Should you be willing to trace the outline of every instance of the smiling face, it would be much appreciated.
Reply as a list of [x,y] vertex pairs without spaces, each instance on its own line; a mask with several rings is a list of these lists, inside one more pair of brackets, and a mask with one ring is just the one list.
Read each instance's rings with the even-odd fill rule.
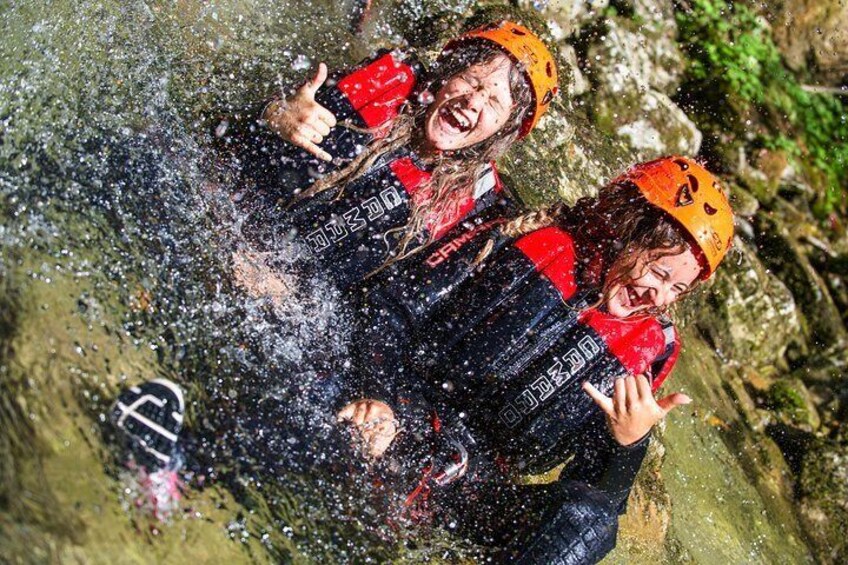
[[700,275],[702,267],[695,255],[688,247],[683,252],[675,254],[656,257],[656,252],[643,251],[630,271],[624,275],[623,283],[613,287],[605,304],[608,312],[615,317],[624,318],[654,308],[662,308],[673,303],[693,285]]
[[467,148],[491,137],[506,124],[512,112],[514,104],[510,87],[510,75],[513,69],[513,63],[506,55],[498,54],[488,62],[472,65],[447,80],[437,93],[425,116],[425,139],[430,149],[445,151]]

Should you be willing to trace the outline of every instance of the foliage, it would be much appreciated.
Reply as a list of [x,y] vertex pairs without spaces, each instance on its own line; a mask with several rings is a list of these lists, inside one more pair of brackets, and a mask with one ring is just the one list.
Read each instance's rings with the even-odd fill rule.
[[809,413],[805,401],[799,392],[790,383],[783,381],[778,381],[769,388],[768,395],[768,403],[771,409],[784,414],[791,420],[796,423],[803,423],[809,421]]
[[844,104],[832,95],[808,92],[785,66],[767,23],[744,3],[730,0],[690,0],[688,7],[677,12],[681,43],[690,58],[686,84],[682,87],[700,108],[699,121],[716,121],[722,130],[734,132],[752,148],[782,149],[794,160],[799,169],[814,179],[821,178],[822,198],[820,212],[832,211],[843,197],[842,190],[848,180],[848,125]]

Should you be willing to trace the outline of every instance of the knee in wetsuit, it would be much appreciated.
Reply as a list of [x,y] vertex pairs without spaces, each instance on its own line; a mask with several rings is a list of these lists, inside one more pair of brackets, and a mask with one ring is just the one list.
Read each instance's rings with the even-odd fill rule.
[[524,565],[540,563],[561,563],[569,565],[596,563],[602,559],[615,547],[618,528],[618,514],[616,506],[604,492],[579,481],[565,481],[556,486],[559,497],[544,515],[538,529],[517,539],[506,551],[504,557],[514,562]]

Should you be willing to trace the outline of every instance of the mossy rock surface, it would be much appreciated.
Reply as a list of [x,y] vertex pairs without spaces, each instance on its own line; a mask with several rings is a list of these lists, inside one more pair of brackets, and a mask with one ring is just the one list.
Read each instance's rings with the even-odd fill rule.
[[[656,548],[656,530],[651,528],[638,539],[639,528],[622,529],[621,536],[626,542],[612,553],[606,563],[627,563],[685,562],[701,564],[757,562],[772,563],[813,563],[791,496],[791,473],[776,446],[764,433],[754,433],[739,412],[738,400],[725,381],[732,377],[694,332],[686,330],[683,335],[685,347],[674,374],[664,387],[664,393],[681,390],[692,396],[694,403],[671,412],[661,436],[664,452],[659,477],[649,464],[640,471],[639,483],[644,490],[657,489],[650,484],[660,481],[670,501],[670,521],[662,548]],[[643,512],[636,521],[650,519],[651,515],[638,500],[627,512]],[[662,530],[660,521],[653,525]]]
[[759,214],[757,218],[758,242],[761,248],[760,257],[765,263],[791,291],[803,316],[803,329],[811,347],[825,350],[830,347],[845,345],[848,336],[839,311],[836,307],[824,281],[812,266],[804,250],[792,234],[787,224],[776,214]]
[[848,549],[845,533],[848,529],[848,509],[844,503],[848,498],[848,446],[845,442],[818,440],[804,457],[799,487],[801,502],[801,515],[816,543],[814,547],[818,558],[824,563],[842,563]]
[[688,317],[709,339],[723,358],[744,366],[760,367],[780,363],[788,345],[802,340],[800,321],[796,313],[796,304],[793,296],[782,282],[764,267],[751,245],[737,238],[733,250],[710,286],[701,292],[698,300],[683,306]]

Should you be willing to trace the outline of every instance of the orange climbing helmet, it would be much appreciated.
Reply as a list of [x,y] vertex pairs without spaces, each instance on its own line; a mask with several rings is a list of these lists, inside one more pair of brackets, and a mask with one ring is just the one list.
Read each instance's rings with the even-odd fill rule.
[[524,119],[519,135],[523,137],[530,133],[546,110],[554,96],[558,94],[557,70],[553,55],[539,37],[527,28],[516,23],[504,20],[499,22],[486,25],[463,34],[448,43],[443,50],[443,54],[464,42],[482,40],[494,43],[508,54],[515,62],[519,63],[530,85],[533,98],[531,111]]
[[676,220],[694,240],[701,252],[704,263],[702,278],[708,278],[715,270],[731,246],[734,232],[734,216],[727,197],[718,178],[689,157],[670,156],[637,165],[612,182],[617,183],[632,182],[650,203],[662,209]]

